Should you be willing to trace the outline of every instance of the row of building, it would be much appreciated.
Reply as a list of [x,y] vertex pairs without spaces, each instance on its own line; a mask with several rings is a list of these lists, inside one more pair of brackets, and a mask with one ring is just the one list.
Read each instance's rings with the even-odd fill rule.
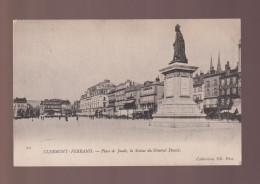
[[[129,117],[141,115],[147,117],[151,117],[152,113],[156,112],[158,103],[160,103],[164,96],[164,81],[160,81],[158,76],[155,81],[146,81],[143,85],[130,80],[127,80],[119,85],[115,85],[108,80],[107,79],[87,89],[87,91],[81,97],[79,101],[74,102],[74,110],[78,115],[85,116],[122,116]],[[236,109],[240,115],[241,113],[241,62],[239,61],[234,69],[232,70],[228,61],[225,65],[225,70],[221,69],[220,55],[219,54],[217,68],[215,71],[211,57],[209,72],[205,73],[196,74],[193,79],[193,98],[203,113],[204,111],[208,116],[213,117],[218,115],[222,112],[228,111],[233,113]]]
[[15,98],[13,101],[13,114],[14,118],[16,118],[37,117],[41,115],[53,117],[56,116],[61,116],[72,115],[73,111],[73,107],[71,104],[69,100],[53,99],[46,99],[42,101],[30,100],[25,99],[27,98]]
[[[40,101],[38,106],[35,108],[39,110],[39,114],[47,116],[63,116],[75,114],[82,116],[89,116],[104,117],[102,116],[117,117],[139,117],[151,117],[154,112],[156,112],[158,104],[164,98],[164,82],[157,77],[154,81],[146,81],[143,85],[130,80],[128,80],[116,86],[107,79],[93,86],[89,87],[79,100],[71,104],[69,100],[53,99],[47,99]],[[221,69],[220,57],[218,61],[217,69],[215,70],[211,59],[209,72],[197,74],[193,77],[193,99],[198,105],[200,109],[211,117],[217,116],[222,112],[229,111],[234,113],[236,109],[241,115],[241,67],[240,61],[234,69],[230,68],[229,61],[225,65],[225,70]],[[37,112],[33,106],[24,98],[15,98],[13,102],[13,107],[14,117],[30,116],[30,114]]]
[[199,106],[208,116],[213,117],[219,116],[220,112],[229,112],[233,113],[236,111],[237,114],[241,114],[241,62],[238,62],[236,67],[232,70],[228,61],[225,65],[225,69],[223,71],[221,68],[220,58],[218,61],[217,69],[215,71],[211,58],[210,69],[207,74],[202,73],[198,74],[194,77],[193,90],[193,99]]
[[147,81],[143,84],[135,83],[134,81],[128,80],[118,85],[115,85],[108,80],[107,79],[102,82],[87,89],[87,91],[81,97],[76,110],[78,115],[87,116],[119,116],[130,117],[135,116],[142,115],[151,116],[152,112],[154,112],[158,103],[158,100],[163,98],[163,81],[162,83],[158,77],[155,81]]

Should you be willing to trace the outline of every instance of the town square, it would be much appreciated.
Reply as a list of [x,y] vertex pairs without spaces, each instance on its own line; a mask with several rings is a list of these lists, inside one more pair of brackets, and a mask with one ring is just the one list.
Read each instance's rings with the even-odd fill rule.
[[[211,21],[199,20],[138,20],[126,21],[107,20],[101,21],[94,20],[84,21],[39,21],[17,21],[14,26],[14,80],[13,119],[14,127],[14,163],[18,166],[79,166],[90,165],[94,166],[105,165],[241,165],[241,126],[242,120],[241,95],[241,44],[240,21],[236,19]],[[57,31],[64,29],[62,35]],[[225,26],[226,30],[221,29]]]

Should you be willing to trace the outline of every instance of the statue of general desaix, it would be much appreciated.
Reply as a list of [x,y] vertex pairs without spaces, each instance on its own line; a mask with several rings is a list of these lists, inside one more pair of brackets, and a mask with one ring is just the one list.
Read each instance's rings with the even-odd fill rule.
[[178,23],[175,27],[176,36],[175,41],[173,45],[174,49],[174,55],[173,60],[168,64],[171,64],[177,62],[184,63],[188,63],[188,59],[186,58],[185,49],[185,44],[183,36],[180,30],[180,26]]

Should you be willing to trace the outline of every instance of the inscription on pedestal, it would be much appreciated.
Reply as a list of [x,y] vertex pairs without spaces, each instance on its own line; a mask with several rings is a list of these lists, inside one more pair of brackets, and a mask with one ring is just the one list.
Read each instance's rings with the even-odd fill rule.
[[174,91],[173,86],[173,77],[169,77],[168,79],[167,77],[166,84],[166,89],[165,87],[166,91],[166,97],[173,97],[174,93],[173,89]]
[[185,97],[190,96],[190,84],[189,83],[190,81],[188,77],[181,77],[181,92],[180,96],[187,96]]

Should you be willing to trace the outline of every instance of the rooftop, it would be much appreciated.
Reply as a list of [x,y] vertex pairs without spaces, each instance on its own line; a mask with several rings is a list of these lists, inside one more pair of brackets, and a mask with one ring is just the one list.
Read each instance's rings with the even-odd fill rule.
[[15,103],[27,103],[27,102],[26,98],[20,98],[16,97],[13,101]]

